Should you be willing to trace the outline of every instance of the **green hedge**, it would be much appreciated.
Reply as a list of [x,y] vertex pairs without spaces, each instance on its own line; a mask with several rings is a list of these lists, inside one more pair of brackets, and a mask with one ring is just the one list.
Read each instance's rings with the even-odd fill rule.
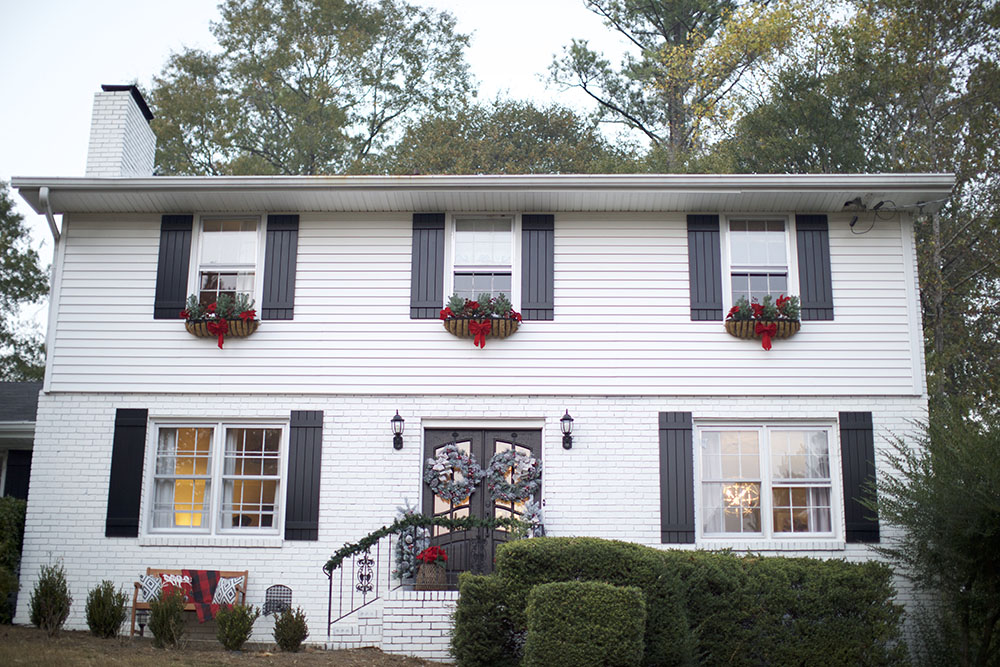
[[13,595],[18,589],[18,576],[25,521],[26,501],[8,496],[0,497],[0,623],[9,623],[14,615],[11,603],[17,597]]
[[529,667],[639,667],[643,658],[643,637],[646,621],[646,608],[643,594],[638,587],[618,587],[600,582],[569,581],[537,585],[531,589],[526,610],[527,624],[527,637],[524,652],[524,664]]
[[[535,585],[563,581],[598,581],[620,586],[636,586],[644,593],[647,611],[644,665],[731,664],[830,664],[887,665],[904,663],[905,649],[900,642],[901,609],[894,604],[890,568],[878,563],[853,564],[838,560],[742,556],[722,552],[660,550],[628,543],[586,538],[536,538],[503,544],[498,550],[494,575],[462,579],[453,640],[458,665],[518,664],[522,654],[528,596]],[[479,661],[476,654],[490,657]]]

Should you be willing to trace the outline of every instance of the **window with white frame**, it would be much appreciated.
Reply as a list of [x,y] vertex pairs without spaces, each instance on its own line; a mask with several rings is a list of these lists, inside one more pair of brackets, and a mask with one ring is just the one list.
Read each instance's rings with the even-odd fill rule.
[[831,455],[832,430],[828,427],[762,426],[742,427],[703,427],[698,430],[701,479],[701,529],[704,536],[779,537],[810,535],[829,535],[833,533]]
[[219,296],[225,294],[231,297],[242,294],[254,299],[258,259],[260,220],[255,217],[206,217],[201,220],[199,239],[199,257],[196,280],[200,303],[206,305],[216,302]]
[[769,294],[773,299],[788,292],[789,262],[788,244],[785,221],[780,219],[730,219],[728,228],[731,297],[733,303],[744,297],[751,302],[759,302]]
[[514,220],[509,217],[471,217],[467,218],[457,218],[454,222],[453,249],[453,281],[452,292],[462,297],[475,300],[481,294],[486,293],[496,296],[502,293],[513,301],[512,282],[514,255]]
[[192,425],[161,425],[157,428],[150,526],[152,532],[195,532],[208,534],[247,531],[277,534],[282,496],[282,466],[286,428],[280,425],[248,425],[215,423]]

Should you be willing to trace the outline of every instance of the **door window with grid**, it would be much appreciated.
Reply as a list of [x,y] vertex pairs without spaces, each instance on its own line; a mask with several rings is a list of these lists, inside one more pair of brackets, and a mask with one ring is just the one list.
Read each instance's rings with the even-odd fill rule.
[[769,294],[773,299],[788,292],[788,256],[785,224],[784,220],[731,220],[729,224],[729,235],[732,303],[744,297],[751,302],[759,302]]
[[494,297],[502,293],[512,298],[513,224],[511,218],[485,218],[481,219],[459,219],[455,221],[454,248],[454,279],[453,292],[464,298],[475,300],[480,294],[487,293]]
[[756,537],[827,534],[832,533],[832,496],[833,482],[831,470],[830,430],[825,428],[758,427],[754,428],[705,428],[700,430],[701,494],[702,532],[706,535],[736,535]]
[[150,525],[152,531],[215,533],[238,531],[277,532],[280,513],[284,427],[248,426],[214,424],[194,426],[159,426],[157,433]]
[[216,302],[219,296],[225,294],[232,297],[242,293],[253,299],[258,256],[258,229],[259,221],[255,218],[206,218],[201,221],[199,269],[197,278],[199,299],[203,306]]

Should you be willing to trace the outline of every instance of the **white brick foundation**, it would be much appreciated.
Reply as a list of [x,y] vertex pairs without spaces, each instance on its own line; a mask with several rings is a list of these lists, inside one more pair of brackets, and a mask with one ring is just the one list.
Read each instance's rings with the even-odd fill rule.
[[[337,548],[391,522],[403,501],[419,502],[422,491],[422,423],[467,419],[470,425],[479,420],[530,419],[543,425],[543,492],[546,527],[551,536],[584,535],[626,540],[660,548],[657,412],[692,411],[696,419],[809,419],[836,422],[838,411],[873,411],[878,471],[885,471],[885,436],[910,434],[913,421],[924,417],[925,401],[918,397],[778,397],[537,397],[485,396],[474,399],[430,396],[152,395],[49,393],[40,398],[16,622],[27,623],[27,604],[41,565],[62,560],[75,598],[66,627],[85,629],[84,606],[88,590],[105,578],[130,591],[133,580],[148,567],[250,570],[248,603],[262,605],[266,587],[280,583],[293,588],[293,605],[304,608],[310,628],[310,641],[337,647],[377,646],[388,652],[446,660],[450,623],[457,592],[383,591],[383,599],[338,622],[327,638],[328,581],[321,567]],[[144,505],[139,538],[104,538],[104,533],[115,408],[148,408],[150,417],[287,419],[290,410],[324,410],[319,540],[314,542],[215,538],[169,539],[145,536],[146,510]],[[864,560],[873,557],[867,545],[804,540],[791,543],[732,542],[722,546],[765,553]],[[573,449],[563,450],[558,422],[566,408],[576,417]],[[397,409],[406,420],[403,450],[394,451],[388,421]],[[274,621],[260,619],[253,640],[269,642]],[[148,502],[148,473],[144,480],[144,503]],[[883,524],[883,536],[893,532]]]

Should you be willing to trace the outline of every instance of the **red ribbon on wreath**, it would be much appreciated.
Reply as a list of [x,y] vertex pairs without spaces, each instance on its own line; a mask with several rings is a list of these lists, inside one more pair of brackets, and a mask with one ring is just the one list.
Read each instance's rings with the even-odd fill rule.
[[481,322],[477,322],[473,321],[469,323],[469,330],[475,337],[474,344],[482,348],[485,348],[485,338],[491,331],[491,323],[488,319]]
[[223,343],[225,334],[227,333],[229,328],[228,321],[225,319],[221,319],[216,321],[211,321],[207,323],[207,328],[208,332],[214,335],[218,335],[218,347],[223,350]]
[[761,336],[763,349],[768,351],[772,348],[771,341],[771,336],[776,335],[777,331],[777,323],[771,323],[765,324],[758,322],[755,327],[755,333]]

